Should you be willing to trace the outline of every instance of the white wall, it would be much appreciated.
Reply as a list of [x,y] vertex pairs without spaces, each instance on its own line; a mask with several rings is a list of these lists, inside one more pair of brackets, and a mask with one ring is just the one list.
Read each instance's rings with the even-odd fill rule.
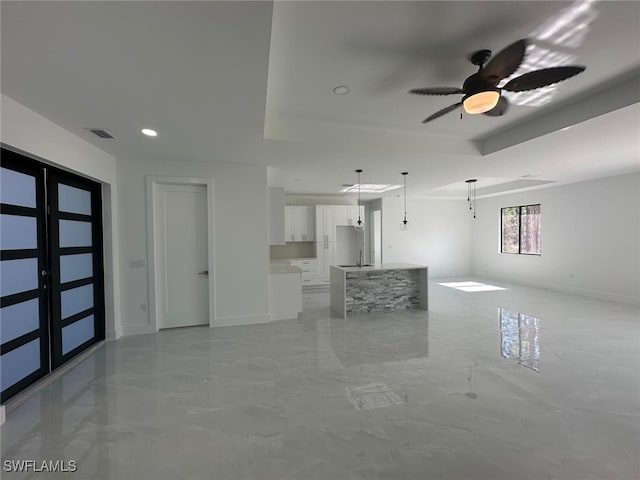
[[382,248],[383,262],[405,262],[428,265],[430,277],[461,275],[469,275],[471,270],[470,234],[472,219],[465,201],[459,200],[407,199],[407,217],[411,228],[407,231],[401,231],[400,226],[404,215],[403,196],[390,196],[383,198],[382,218],[383,242]]
[[238,164],[175,162],[146,162],[133,159],[119,158],[117,164],[118,188],[121,221],[120,238],[122,247],[123,325],[125,334],[149,333],[153,331],[148,308],[149,290],[147,274],[147,268],[129,268],[130,261],[143,260],[146,266],[148,261],[147,246],[145,177],[149,175],[156,176],[214,178],[214,252],[215,271],[213,275],[215,292],[214,326],[269,322],[268,287],[268,266],[269,258],[268,235],[268,196],[266,167]]
[[[636,304],[640,303],[640,174],[630,174],[578,183],[477,200],[477,218],[472,231],[472,268],[475,275],[492,277],[617,301]],[[499,254],[500,228],[500,207],[540,203],[542,212],[541,256]]]
[[103,195],[103,223],[105,278],[105,317],[107,338],[118,338],[121,334],[120,296],[118,264],[119,255],[117,242],[118,228],[116,201],[116,162],[113,157],[38,114],[2,94],[1,115],[2,127],[0,133],[0,141],[7,147],[43,162],[92,179],[102,183]]

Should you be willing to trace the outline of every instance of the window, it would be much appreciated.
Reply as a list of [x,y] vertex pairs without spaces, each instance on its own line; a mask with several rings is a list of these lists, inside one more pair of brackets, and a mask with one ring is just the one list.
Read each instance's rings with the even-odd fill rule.
[[540,204],[532,205],[501,208],[501,253],[540,255],[540,228],[541,208]]

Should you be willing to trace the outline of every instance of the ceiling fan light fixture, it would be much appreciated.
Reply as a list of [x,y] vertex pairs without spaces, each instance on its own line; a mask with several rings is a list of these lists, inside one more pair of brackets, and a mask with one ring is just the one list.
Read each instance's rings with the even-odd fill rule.
[[487,112],[496,107],[500,98],[500,93],[498,89],[492,90],[485,90],[473,94],[467,95],[463,98],[463,106],[465,111],[469,114],[479,114]]

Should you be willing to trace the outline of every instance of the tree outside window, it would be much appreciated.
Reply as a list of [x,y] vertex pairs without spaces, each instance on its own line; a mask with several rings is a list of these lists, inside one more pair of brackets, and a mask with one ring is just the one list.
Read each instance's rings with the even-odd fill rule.
[[541,204],[523,206],[507,207],[501,209],[501,253],[540,255],[541,248],[540,241],[541,219]]

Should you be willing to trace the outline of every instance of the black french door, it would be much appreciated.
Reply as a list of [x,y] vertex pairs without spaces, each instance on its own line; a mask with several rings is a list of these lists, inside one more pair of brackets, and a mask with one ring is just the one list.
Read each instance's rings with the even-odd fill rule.
[[4,402],[12,396],[91,345],[104,338],[104,297],[101,216],[101,188],[100,184],[46,165],[3,148],[0,170],[0,371],[0,401]]
[[44,170],[32,162],[23,162],[3,149],[0,170],[0,382],[2,402],[49,372],[49,353],[47,276],[48,262],[46,244],[45,192]]

